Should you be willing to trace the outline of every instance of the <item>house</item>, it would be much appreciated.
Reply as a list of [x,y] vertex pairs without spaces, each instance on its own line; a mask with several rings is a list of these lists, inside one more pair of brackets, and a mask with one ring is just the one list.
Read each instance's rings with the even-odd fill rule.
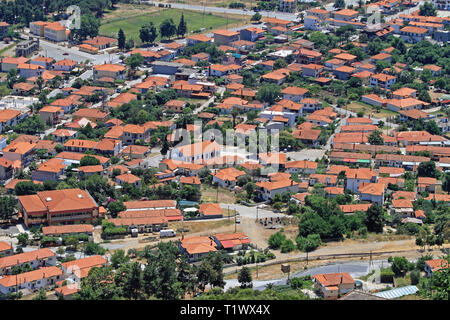
[[285,165],[286,171],[291,174],[295,173],[299,173],[309,175],[315,173],[317,169],[318,163],[313,161],[303,160],[299,161],[295,161],[287,162]]
[[17,69],[19,64],[24,64],[28,62],[29,60],[28,58],[24,57],[13,58],[11,57],[6,57],[1,59],[1,71],[4,72],[8,72],[13,69]]
[[98,109],[94,108],[81,108],[72,114],[72,117],[74,121],[79,120],[83,118],[85,118],[91,121],[92,122],[98,123],[103,122],[103,123],[107,120],[108,114]]
[[36,181],[46,181],[50,180],[57,181],[64,172],[66,166],[63,160],[61,159],[52,158],[47,161],[40,164],[36,170],[31,172],[32,179]]
[[223,249],[229,251],[246,250],[251,242],[246,233],[240,232],[241,233],[223,234],[216,234],[211,237],[216,244],[218,249]]
[[420,100],[413,98],[409,97],[411,98],[397,99],[389,99],[385,100],[386,104],[386,109],[393,111],[398,112],[401,110],[406,111],[404,110],[422,109],[422,105],[428,104]]
[[51,266],[49,267],[44,267],[33,271],[17,274],[19,275],[11,275],[5,276],[0,279],[0,292],[2,295],[6,295],[9,293],[15,292],[19,290],[27,289],[33,292],[37,291],[40,289],[49,287],[55,285],[56,282],[63,279],[63,271],[59,268],[55,266]]
[[419,27],[411,26],[406,26],[401,29],[400,30],[400,37],[404,40],[409,43],[416,43],[424,40],[427,33],[428,33],[428,29]]
[[324,66],[315,64],[308,64],[303,66],[303,76],[306,77],[310,77],[317,78],[322,71],[324,70]]
[[421,193],[423,192],[427,192],[434,193],[436,188],[437,183],[437,179],[436,178],[426,177],[418,177],[418,181],[417,192]]
[[217,158],[221,155],[221,147],[215,140],[211,141],[207,141],[199,142],[192,144],[185,145],[179,146],[178,145],[171,149],[170,152],[169,158],[175,160],[192,163],[200,163],[205,160]]
[[316,274],[312,278],[315,287],[321,294],[326,300],[333,299],[337,299],[341,295],[345,294],[353,290],[355,286],[355,280],[346,272],[344,273]]
[[299,193],[292,195],[290,200],[294,201],[299,205],[303,205],[305,204],[305,200],[306,196],[308,196],[312,194],[307,192],[301,192],[303,193]]
[[280,194],[287,192],[297,193],[299,190],[299,183],[296,182],[290,179],[283,179],[285,180],[273,181],[257,182],[256,185],[258,188],[259,193],[262,199],[267,200],[272,200],[276,194]]
[[187,46],[191,46],[200,43],[212,43],[213,39],[214,38],[207,37],[206,35],[202,34],[196,34],[186,37],[187,42]]
[[2,181],[3,182],[12,178],[14,171],[14,165],[13,161],[9,160],[5,158],[0,158],[0,181]]
[[347,205],[339,205],[340,210],[345,214],[354,214],[357,212],[367,212],[367,211],[372,204],[349,204]]
[[22,167],[26,166],[34,160],[34,155],[36,143],[28,142],[18,142],[16,143],[11,143],[6,147],[2,150],[4,158],[9,160],[13,162],[16,161],[21,161]]
[[373,87],[379,87],[385,89],[390,89],[391,86],[395,83],[396,83],[397,77],[395,76],[382,73],[378,73],[380,74],[375,74],[370,77],[370,86]]
[[241,29],[240,32],[240,39],[243,40],[254,42],[255,42],[262,37],[263,37],[266,32],[265,30],[259,28],[253,27],[247,27],[249,28]]
[[346,189],[351,191],[353,192],[357,192],[361,184],[374,183],[377,181],[377,173],[368,168],[360,168],[356,169],[350,169],[346,170]]
[[222,218],[223,214],[222,209],[218,203],[203,203],[199,205],[199,214],[204,218]]
[[392,199],[391,211],[391,215],[394,214],[399,214],[403,216],[404,217],[414,217],[414,213],[413,204],[410,200],[404,199],[394,199],[393,201]]
[[335,75],[337,79],[342,80],[348,80],[356,70],[355,68],[347,66],[342,66],[333,70],[333,74]]
[[99,206],[87,191],[76,188],[70,189],[46,191],[41,191],[36,194],[32,195],[19,196],[19,210],[23,215],[26,226],[38,224],[46,224],[50,225],[79,222],[80,223],[90,223],[99,216]]
[[51,250],[47,248],[43,248],[18,254],[6,256],[0,258],[0,276],[7,275],[11,274],[11,270],[13,267],[17,267],[29,264],[32,269],[37,269],[41,267],[52,266],[56,266],[56,254]]
[[53,106],[45,106],[39,110],[39,115],[42,120],[47,124],[50,124],[51,126],[55,125],[59,123],[64,113],[63,109],[59,107]]
[[117,39],[102,36],[98,36],[88,40],[84,40],[83,43],[94,47],[98,49],[98,50],[102,50],[116,46],[117,46],[118,42]]
[[358,191],[360,195],[360,200],[363,201],[368,201],[373,203],[377,203],[378,205],[382,205],[384,200],[384,195],[385,185],[381,183],[361,183],[358,189]]
[[34,64],[22,63],[17,66],[17,68],[20,76],[26,78],[26,79],[32,77],[38,77],[42,76],[44,69],[42,66]]
[[34,91],[35,87],[35,85],[30,83],[24,82],[18,82],[20,83],[15,83],[13,86],[13,93],[19,95],[25,96],[32,95]]
[[113,64],[108,64],[104,63],[106,64],[95,65],[93,68],[93,79],[96,80],[106,77],[112,78],[115,80],[125,80],[126,74],[126,67],[121,65]]
[[343,10],[335,11],[333,14],[333,15],[336,20],[353,21],[358,17],[359,13],[359,12],[354,10],[348,9],[341,9]]
[[103,257],[99,255],[93,255],[93,256],[62,263],[61,265],[61,269],[64,274],[66,279],[70,279],[73,282],[78,283],[84,278],[88,276],[90,270],[95,267],[100,268],[107,266],[108,260]]
[[78,135],[78,131],[72,130],[62,129],[58,129],[51,133],[52,138],[57,142],[63,143],[67,140],[76,138]]
[[182,237],[179,246],[182,253],[188,256],[188,262],[194,262],[199,260],[205,256],[210,252],[214,252],[218,251],[217,248],[217,244],[213,240],[208,237],[204,236],[195,236],[186,238]]
[[107,156],[117,156],[122,148],[122,141],[119,139],[109,139],[105,138],[101,140],[94,146],[93,150],[97,153]]
[[150,149],[150,148],[146,146],[133,145],[129,145],[125,147],[122,152],[123,155],[127,155],[132,159],[143,159],[149,153]]
[[34,64],[42,66],[45,70],[51,70],[54,62],[56,60],[50,57],[45,57],[41,56],[36,58],[35,58],[32,60],[31,60],[30,64]]
[[127,183],[139,188],[141,187],[141,182],[142,180],[138,177],[130,173],[124,173],[126,174],[122,174],[115,177],[115,181],[120,185]]
[[12,245],[9,243],[4,241],[0,241],[0,256],[3,257],[12,255],[14,252]]
[[325,194],[330,197],[336,197],[338,195],[343,195],[344,193],[344,188],[338,187],[325,187],[324,190]]
[[380,52],[380,53],[373,56],[371,56],[371,61],[374,65],[375,64],[379,61],[383,62],[387,62],[387,63],[391,64],[392,56],[392,55],[386,53]]
[[280,92],[283,94],[283,99],[286,99],[297,103],[301,101],[305,96],[308,92],[308,89],[306,89],[298,87],[288,87],[284,89]]
[[232,188],[237,185],[236,184],[237,180],[240,176],[242,176],[246,175],[245,171],[242,171],[232,167],[231,168],[227,168],[219,170],[216,173],[212,174],[213,176],[212,184],[217,183],[222,187],[227,187]]
[[449,264],[447,260],[445,259],[435,259],[431,260],[426,260],[425,263],[425,271],[427,275],[427,276],[431,276],[434,272],[437,272],[441,270],[449,268]]
[[57,71],[62,71],[69,72],[73,70],[77,65],[77,63],[75,60],[67,59],[63,59],[58,61],[53,64],[53,69]]

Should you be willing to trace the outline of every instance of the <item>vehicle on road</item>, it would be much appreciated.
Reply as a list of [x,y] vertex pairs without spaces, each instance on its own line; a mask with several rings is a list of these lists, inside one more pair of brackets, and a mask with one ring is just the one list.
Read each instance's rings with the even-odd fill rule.
[[174,237],[176,236],[176,232],[172,229],[167,229],[163,230],[160,230],[160,238],[169,237]]

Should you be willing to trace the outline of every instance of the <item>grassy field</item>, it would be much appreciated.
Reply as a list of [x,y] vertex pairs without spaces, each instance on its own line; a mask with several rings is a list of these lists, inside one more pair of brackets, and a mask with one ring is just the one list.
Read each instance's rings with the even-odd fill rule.
[[[122,17],[118,16],[111,16],[103,20],[99,33],[104,36],[117,37],[117,33],[121,27],[128,39],[133,38],[136,44],[140,44],[139,33],[140,27],[148,22],[152,21],[158,29],[160,24],[166,19],[172,18],[177,26],[183,11],[175,9],[165,9],[155,12],[150,12],[132,15],[126,14]],[[203,15],[202,13],[190,11],[184,11],[184,15],[187,26],[188,32],[197,30],[204,28],[210,30],[228,26],[228,27],[239,22],[240,20],[208,14]],[[157,41],[160,39],[159,35]]]
[[370,115],[372,117],[379,118],[394,117],[398,115],[398,113],[385,109],[380,109],[380,112],[377,112],[376,108],[364,103],[358,102],[354,102],[349,104],[345,107],[344,108],[348,110],[356,113],[363,109],[365,116],[369,116]]

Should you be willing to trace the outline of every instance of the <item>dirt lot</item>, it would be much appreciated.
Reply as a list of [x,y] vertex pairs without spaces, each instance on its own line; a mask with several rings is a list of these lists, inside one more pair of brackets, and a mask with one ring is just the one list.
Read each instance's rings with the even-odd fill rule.
[[202,200],[205,202],[213,202],[229,204],[234,204],[236,199],[234,192],[231,191],[227,189],[219,187],[219,188],[218,192],[217,189],[213,187],[202,185],[201,192],[202,196]]
[[352,103],[351,103],[344,107],[346,109],[353,112],[358,112],[362,109],[364,111],[365,115],[371,115],[372,117],[379,118],[383,118],[395,116],[398,114],[396,113],[385,109],[381,109],[380,112],[377,112],[375,107],[371,107],[370,105],[363,104],[356,102]]

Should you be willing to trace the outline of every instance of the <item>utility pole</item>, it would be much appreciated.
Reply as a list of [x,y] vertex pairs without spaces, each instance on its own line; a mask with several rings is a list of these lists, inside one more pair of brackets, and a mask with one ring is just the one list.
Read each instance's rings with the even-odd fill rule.
[[235,227],[235,231],[234,232],[236,233],[237,224],[236,221],[236,217],[237,217],[235,214],[235,224],[234,222]]

